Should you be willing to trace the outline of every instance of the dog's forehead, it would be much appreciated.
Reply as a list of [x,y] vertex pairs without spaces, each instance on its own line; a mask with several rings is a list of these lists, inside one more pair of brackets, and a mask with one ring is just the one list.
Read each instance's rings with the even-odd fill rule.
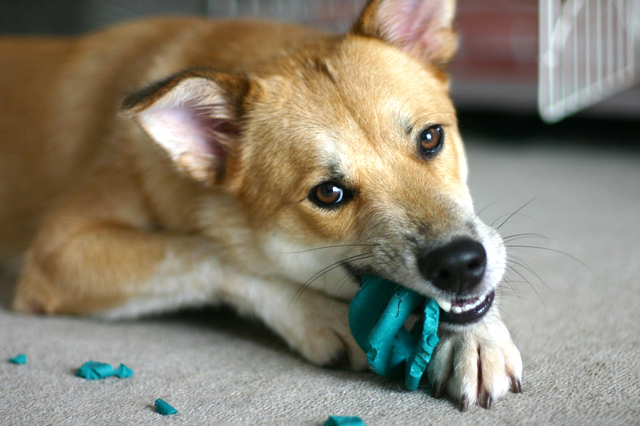
[[281,119],[299,126],[305,125],[326,141],[340,140],[343,145],[352,142],[363,144],[368,142],[375,145],[382,140],[389,143],[394,133],[405,133],[416,127],[425,127],[431,124],[455,124],[455,111],[449,99],[447,83],[439,78],[437,72],[396,49],[378,40],[359,37],[348,37],[330,51],[299,58],[289,89],[278,94],[287,97]]
[[284,119],[298,126],[304,126],[315,143],[305,146],[318,155],[323,167],[333,170],[342,162],[343,169],[350,169],[349,164],[343,164],[356,156],[371,154],[375,151],[379,155],[397,155],[399,150],[414,150],[413,142],[407,136],[413,131],[437,124],[448,126],[451,132],[457,133],[455,111],[448,95],[448,86],[433,69],[379,40],[357,37],[348,37],[328,54],[306,57],[299,60],[296,76],[292,81]]
[[402,52],[397,48],[377,39],[359,37],[353,36],[345,39],[326,60],[327,68],[334,71],[337,75],[335,80],[340,89],[352,97],[354,101],[361,101],[372,96],[389,101],[398,100],[419,105],[423,107],[442,112],[452,112],[453,108],[448,99],[448,86],[445,80],[441,80],[441,74],[429,65],[421,62]]

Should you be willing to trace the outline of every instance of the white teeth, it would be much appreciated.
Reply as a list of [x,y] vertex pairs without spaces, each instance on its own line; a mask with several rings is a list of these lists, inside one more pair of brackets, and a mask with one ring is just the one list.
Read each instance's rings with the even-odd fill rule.
[[466,312],[476,307],[484,301],[486,297],[486,295],[478,298],[473,302],[469,304],[462,306],[461,309],[462,312]]
[[435,300],[436,302],[442,310],[446,312],[450,312],[452,308],[452,306],[451,302],[447,300],[441,299],[436,298]]
[[475,308],[485,301],[487,296],[485,295],[478,298],[473,300],[473,301],[462,306],[457,305],[453,306],[451,302],[447,300],[441,299],[435,299],[437,303],[443,311],[448,312],[453,312],[454,314],[458,314],[469,311]]

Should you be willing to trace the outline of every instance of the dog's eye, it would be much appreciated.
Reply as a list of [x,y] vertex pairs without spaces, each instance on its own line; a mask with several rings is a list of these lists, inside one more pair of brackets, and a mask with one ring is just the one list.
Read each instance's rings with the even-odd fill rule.
[[420,135],[419,140],[420,150],[422,155],[425,159],[431,157],[438,152],[442,145],[444,141],[444,133],[442,128],[439,124],[428,128],[422,131]]
[[330,182],[325,182],[315,187],[309,194],[309,200],[320,207],[325,208],[331,208],[336,207],[348,200],[350,193],[340,185],[334,182],[328,181]]

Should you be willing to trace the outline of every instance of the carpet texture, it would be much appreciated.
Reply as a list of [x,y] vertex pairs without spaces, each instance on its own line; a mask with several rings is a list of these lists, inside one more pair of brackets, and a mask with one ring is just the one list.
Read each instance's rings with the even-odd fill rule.
[[[369,425],[443,425],[640,424],[640,243],[640,156],[633,152],[549,144],[495,145],[476,137],[468,143],[472,195],[484,221],[498,225],[521,206],[528,204],[499,228],[509,238],[510,269],[503,287],[502,314],[522,354],[524,365],[523,392],[497,401],[489,411],[475,406],[463,414],[449,399],[435,400],[424,391],[406,392],[398,383],[367,374],[313,367],[288,350],[280,340],[258,324],[237,317],[224,310],[208,310],[115,323],[72,317],[32,317],[13,314],[8,308],[11,289],[5,287],[0,296],[0,425],[152,424],[225,425],[321,425],[329,415],[358,415]],[[89,381],[73,376],[76,369],[89,360],[107,362],[117,367],[121,361],[136,371],[132,378]],[[161,417],[152,406],[160,397],[180,411],[177,415]],[[7,360],[23,351],[29,358],[27,365],[11,365]]]

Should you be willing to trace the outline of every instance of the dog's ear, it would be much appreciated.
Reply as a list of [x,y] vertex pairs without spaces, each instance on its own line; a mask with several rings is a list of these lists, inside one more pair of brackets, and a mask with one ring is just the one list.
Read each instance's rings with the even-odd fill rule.
[[366,36],[379,38],[393,44],[422,61],[443,69],[448,64],[457,47],[457,40],[453,26],[455,11],[455,0],[370,0],[364,9],[361,15],[352,28],[351,33]]
[[220,183],[224,178],[227,159],[239,142],[243,100],[250,88],[248,77],[202,70],[194,70],[181,73],[127,96],[123,102],[121,110],[125,115],[133,117],[148,134],[161,146],[165,149],[178,168],[186,172],[194,179],[206,184]]

